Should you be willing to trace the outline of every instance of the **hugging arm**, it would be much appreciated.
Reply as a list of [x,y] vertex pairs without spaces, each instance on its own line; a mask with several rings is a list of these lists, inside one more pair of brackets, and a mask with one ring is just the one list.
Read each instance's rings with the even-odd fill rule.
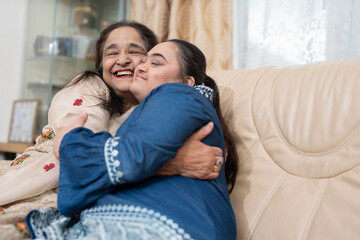
[[[216,113],[210,113],[203,109],[212,108],[211,104],[198,99],[201,95],[194,98],[193,94],[185,95],[181,92],[175,92],[178,88],[182,89],[188,87],[176,85],[175,90],[170,92],[168,88],[162,87],[154,94],[137,107],[126,123],[121,127],[115,137],[105,132],[95,133],[85,128],[77,128],[65,135],[60,147],[60,171],[59,184],[58,207],[63,214],[68,215],[93,203],[101,196],[114,189],[114,186],[125,183],[134,183],[153,176],[159,168],[163,166],[167,160],[175,157],[178,149],[192,133],[210,121],[217,120]],[[223,142],[207,142],[207,144],[223,147]],[[221,131],[218,122],[216,122],[214,132]]]
[[[168,176],[179,175],[186,177],[201,179],[215,179],[220,173],[213,171],[214,164],[218,158],[222,158],[222,151],[219,147],[210,146],[201,142],[206,136],[210,134],[213,129],[214,125],[211,121],[190,136],[178,150],[176,156],[165,163],[162,167],[157,170],[156,175]],[[76,127],[83,127],[86,121],[86,116],[84,115],[79,117],[77,121],[67,128],[59,129],[58,135],[55,139],[54,148],[54,152],[59,160],[58,148],[63,135]]]
[[179,148],[175,157],[164,164],[164,166],[159,169],[156,174],[159,175],[169,176],[174,175],[180,175],[186,177],[201,179],[215,179],[220,173],[213,171],[214,164],[218,158],[222,158],[222,150],[217,147],[207,145],[201,142],[206,136],[210,134],[213,129],[214,125],[211,121],[191,135],[185,142],[183,146]]

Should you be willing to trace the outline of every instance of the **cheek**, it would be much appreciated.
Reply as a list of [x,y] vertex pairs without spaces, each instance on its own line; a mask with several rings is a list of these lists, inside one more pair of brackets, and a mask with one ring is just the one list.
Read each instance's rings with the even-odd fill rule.
[[107,60],[103,60],[102,65],[103,70],[103,74],[109,74],[109,72],[111,68],[112,65],[110,60],[109,59]]
[[108,74],[103,73],[103,78],[105,83],[112,88],[113,88],[113,85],[111,81],[109,76],[108,75]]
[[139,81],[133,80],[130,85],[130,91],[133,92],[139,92],[139,91],[141,88],[141,83],[140,85]]
[[107,84],[111,85],[111,75],[108,70],[107,70],[105,66],[103,66],[103,71],[102,75],[104,80]]
[[107,60],[106,60],[102,62],[102,67],[103,71],[102,72],[102,76],[105,82],[110,86],[112,86],[112,81],[111,68],[112,64],[111,66],[111,61]]
[[149,87],[153,89],[157,87],[166,83],[170,82],[169,79],[171,80],[171,78],[169,78],[165,76],[166,77],[159,75],[161,76],[155,76],[152,81],[149,82]]
[[135,69],[138,65],[139,65],[141,60],[143,57],[144,56],[133,56],[131,59],[134,64]]
[[142,100],[142,96],[144,95],[143,91],[145,87],[145,86],[138,81],[137,81],[130,83],[130,91],[135,97],[138,101],[141,101]]

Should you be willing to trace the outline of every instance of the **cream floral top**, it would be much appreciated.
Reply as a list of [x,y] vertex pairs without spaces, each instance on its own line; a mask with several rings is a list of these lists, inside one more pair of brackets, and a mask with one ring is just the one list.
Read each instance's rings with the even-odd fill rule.
[[[72,86],[64,88],[54,96],[48,114],[48,124],[43,128],[42,133],[36,140],[34,146],[28,148],[12,162],[8,161],[7,167],[2,162],[0,170],[0,206],[19,200],[35,196],[44,192],[57,186],[59,170],[59,161],[55,158],[52,149],[53,138],[59,128],[68,126],[75,121],[80,113],[84,112],[88,112],[88,119],[84,125],[95,132],[104,131],[117,130],[121,123],[118,119],[109,120],[109,113],[100,106],[101,101],[99,97],[109,97],[106,85],[99,77],[91,77]],[[115,134],[115,132],[110,133]]]

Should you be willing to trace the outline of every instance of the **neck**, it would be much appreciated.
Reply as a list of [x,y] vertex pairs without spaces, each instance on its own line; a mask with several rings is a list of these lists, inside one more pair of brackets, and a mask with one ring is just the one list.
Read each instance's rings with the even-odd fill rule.
[[135,105],[137,105],[139,103],[135,97],[131,94],[124,96],[122,96],[123,100],[122,114],[123,113],[124,113],[129,110],[129,109]]

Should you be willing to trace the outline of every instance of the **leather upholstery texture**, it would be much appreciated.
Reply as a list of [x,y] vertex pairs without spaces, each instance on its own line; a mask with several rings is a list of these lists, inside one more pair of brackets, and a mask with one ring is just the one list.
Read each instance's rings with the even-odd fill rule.
[[224,117],[234,137],[240,161],[236,185],[230,197],[237,221],[237,239],[285,240],[294,239],[360,239],[360,58],[354,58],[286,67],[267,66],[256,69],[242,70],[213,71],[208,74],[218,82],[221,98],[221,106]]

